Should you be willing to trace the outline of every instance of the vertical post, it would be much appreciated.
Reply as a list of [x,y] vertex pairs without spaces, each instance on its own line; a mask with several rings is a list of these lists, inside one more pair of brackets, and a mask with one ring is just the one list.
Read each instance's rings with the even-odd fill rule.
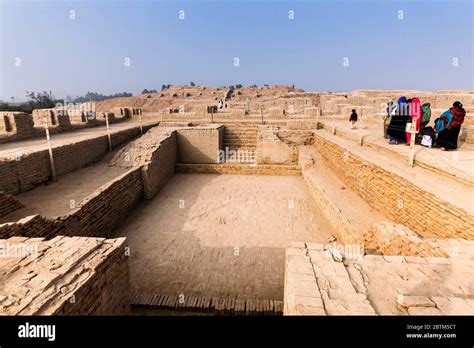
[[106,112],[105,115],[106,123],[107,135],[108,137],[109,151],[112,151],[112,144],[110,130],[109,125],[108,112]]
[[411,133],[410,139],[410,143],[409,162],[409,166],[412,167],[414,166],[415,146],[414,148],[415,143],[415,139],[417,131],[416,130],[416,120],[414,120],[415,122],[412,121],[410,129],[410,135]]
[[43,116],[43,120],[45,127],[46,138],[48,146],[48,150],[49,154],[50,162],[52,176],[52,180],[55,182],[57,181],[55,167],[52,149],[49,131],[47,117],[45,116]]
[[318,107],[316,110],[316,130],[318,130],[319,120],[320,114],[320,110]]
[[213,113],[214,107],[211,107],[211,123],[214,123],[213,119],[213,115],[214,111]]
[[261,120],[262,126],[264,124],[263,111],[264,108],[262,104],[261,109]]
[[143,134],[142,121],[142,114],[141,110],[138,110],[139,116],[139,122],[140,130],[140,134]]

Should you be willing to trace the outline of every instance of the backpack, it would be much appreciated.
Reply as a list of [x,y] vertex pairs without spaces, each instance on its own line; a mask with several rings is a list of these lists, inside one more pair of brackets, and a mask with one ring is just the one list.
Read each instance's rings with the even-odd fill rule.
[[421,142],[421,145],[432,148],[433,141],[432,138],[428,135],[423,135]]
[[441,115],[441,116],[435,120],[435,126],[438,133],[439,133],[446,128],[448,128],[451,123],[453,116],[453,114],[448,110]]
[[426,103],[422,105],[422,113],[421,122],[424,123],[428,123],[431,117],[431,111],[430,107],[428,103]]
[[422,137],[421,141],[421,145],[429,147],[433,147],[432,146],[435,142],[436,138],[434,130],[432,127],[423,127],[425,128],[421,129],[420,133]]

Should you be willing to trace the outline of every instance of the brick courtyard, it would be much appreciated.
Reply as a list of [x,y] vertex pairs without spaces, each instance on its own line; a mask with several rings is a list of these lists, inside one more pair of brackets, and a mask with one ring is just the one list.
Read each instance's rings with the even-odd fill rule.
[[197,174],[176,174],[154,200],[140,204],[117,231],[116,236],[126,236],[130,246],[131,287],[140,292],[176,295],[268,300],[283,300],[285,247],[292,241],[308,241],[325,243],[333,231],[321,214],[308,192],[304,182],[300,177]]

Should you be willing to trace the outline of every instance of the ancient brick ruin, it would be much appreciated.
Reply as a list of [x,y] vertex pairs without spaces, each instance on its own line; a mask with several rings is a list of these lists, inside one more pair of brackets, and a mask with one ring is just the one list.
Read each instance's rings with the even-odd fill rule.
[[[128,102],[109,100],[95,103],[94,115],[75,110],[51,109],[35,110],[32,115],[0,111],[0,315],[43,314],[47,315],[158,314],[163,312],[235,315],[325,315],[358,314],[367,315],[474,314],[474,220],[472,154],[474,95],[473,91],[449,91],[431,92],[403,91],[431,102],[434,114],[448,108],[454,100],[462,100],[468,113],[456,155],[418,147],[413,168],[407,162],[409,147],[390,147],[383,138],[381,105],[400,96],[402,91],[355,91],[351,93],[309,93],[285,86],[238,88],[172,87],[165,92],[127,98]],[[359,129],[351,131],[345,119],[355,107],[361,118]],[[208,108],[222,98],[227,104],[223,109]],[[45,126],[51,134],[51,150],[45,139]]]

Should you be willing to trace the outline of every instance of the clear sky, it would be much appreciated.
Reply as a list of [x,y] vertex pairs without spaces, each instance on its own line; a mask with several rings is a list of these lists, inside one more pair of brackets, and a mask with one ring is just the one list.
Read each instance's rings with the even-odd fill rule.
[[[193,80],[196,84],[220,86],[234,84],[293,84],[308,91],[348,91],[356,89],[473,89],[474,56],[473,0],[370,0],[290,0],[272,1],[268,0],[124,1],[107,0],[59,1],[44,1],[0,0],[0,65],[0,99],[25,98],[25,90],[52,90],[56,97],[82,95],[88,91],[110,94],[125,91],[137,94],[143,89],[160,89],[162,84],[186,84]],[[239,58],[239,67],[234,66],[235,58]],[[184,10],[184,19],[180,19],[180,10]],[[348,58],[349,66],[344,66],[344,58]]]

